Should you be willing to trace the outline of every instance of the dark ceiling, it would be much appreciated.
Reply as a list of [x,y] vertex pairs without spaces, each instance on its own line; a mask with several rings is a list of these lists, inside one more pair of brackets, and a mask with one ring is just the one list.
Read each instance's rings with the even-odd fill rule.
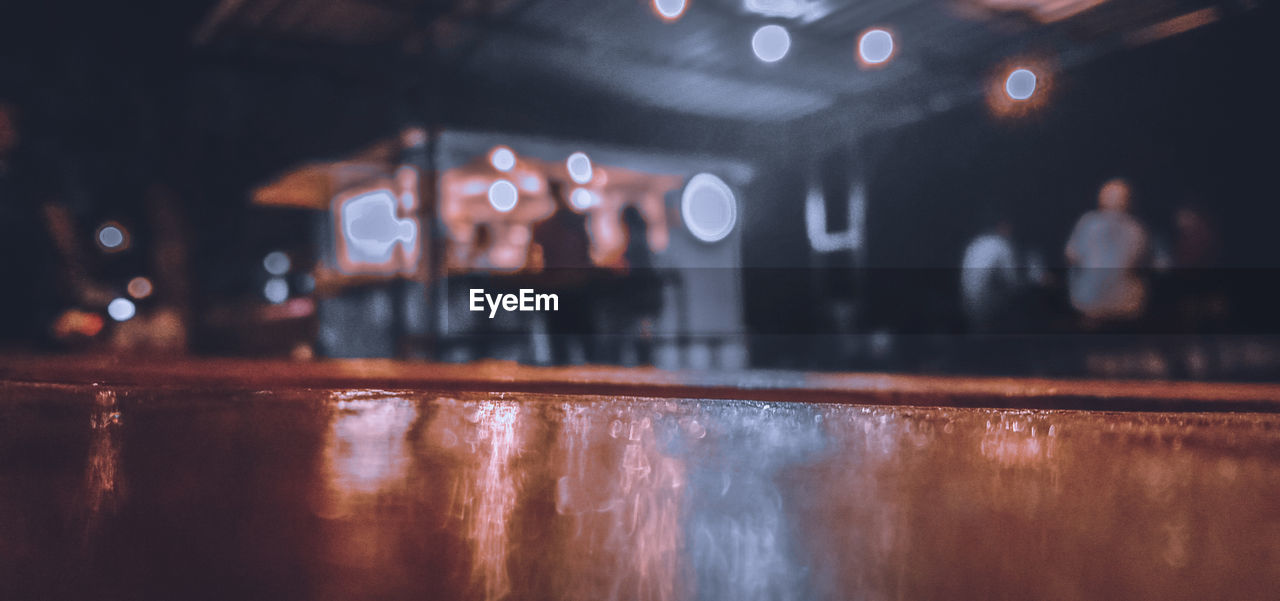
[[[521,98],[546,88],[571,89],[579,98],[611,100],[692,116],[767,124],[853,112],[863,127],[873,128],[915,118],[922,111],[937,111],[976,98],[995,69],[1021,56],[1036,57],[1063,70],[1145,40],[1141,33],[1177,17],[1207,8],[1210,22],[1245,11],[1247,3],[1210,4],[1202,0],[910,0],[691,0],[681,19],[665,23],[644,0],[220,0],[192,35],[194,43],[207,48],[235,48],[250,40],[271,39],[336,46],[392,49],[406,57],[419,57],[451,74],[455,94],[475,90],[508,95],[503,106],[519,108]],[[872,26],[892,30],[896,44],[895,58],[883,68],[864,69],[854,60],[857,34]],[[751,54],[751,36],[765,23],[782,23],[792,34],[791,52],[778,63],[762,63]]]
[[[658,18],[648,0],[209,0],[193,3],[147,0],[134,5],[52,0],[0,9],[0,47],[13,47],[0,60],[0,80],[23,81],[23,68],[58,92],[59,101],[137,95],[145,88],[157,91],[134,109],[140,120],[155,108],[172,107],[239,156],[251,148],[256,169],[273,169],[283,162],[355,148],[394,132],[395,124],[414,118],[457,128],[568,138],[697,153],[782,157],[807,155],[936,114],[979,103],[992,80],[1019,60],[1036,60],[1064,81],[1073,70],[1190,28],[1218,29],[1223,21],[1247,22],[1257,0],[1020,0],[690,0],[681,18],[670,23]],[[896,55],[881,68],[863,68],[854,57],[858,35],[872,26],[893,31]],[[758,61],[751,49],[752,32],[768,22],[784,25],[791,33],[791,51],[776,64]],[[22,18],[23,11],[42,13],[39,19]],[[96,101],[81,112],[99,111]]]

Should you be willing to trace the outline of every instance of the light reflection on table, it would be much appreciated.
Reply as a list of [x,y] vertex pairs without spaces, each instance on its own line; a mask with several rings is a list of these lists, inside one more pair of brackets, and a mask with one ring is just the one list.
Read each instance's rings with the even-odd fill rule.
[[241,393],[73,387],[15,394],[0,403],[0,592],[4,598],[394,598],[657,600],[695,599],[1190,598],[1264,598],[1280,586],[1280,416],[1265,414],[1126,413],[902,407],[526,395],[287,390]]

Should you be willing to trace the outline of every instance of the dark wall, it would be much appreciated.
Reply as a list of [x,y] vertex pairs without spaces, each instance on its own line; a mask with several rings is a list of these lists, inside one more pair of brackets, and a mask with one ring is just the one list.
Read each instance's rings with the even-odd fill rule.
[[996,118],[983,106],[969,106],[869,140],[881,155],[873,170],[870,215],[871,263],[884,266],[955,266],[966,242],[984,226],[984,216],[1005,215],[1014,218],[1022,242],[1057,260],[1075,218],[1095,205],[1098,186],[1112,176],[1127,176],[1134,183],[1136,211],[1157,236],[1168,236],[1173,209],[1184,201],[1198,204],[1219,221],[1227,242],[1227,264],[1280,266],[1280,241],[1269,226],[1280,217],[1273,163],[1276,124],[1273,93],[1264,82],[1279,47],[1266,18],[1221,24],[1111,57],[1058,77],[1047,103],[1035,113],[1019,118]]
[[[1183,203],[1195,204],[1217,224],[1224,248],[1223,266],[1280,267],[1280,237],[1274,234],[1280,219],[1274,145],[1278,135],[1274,93],[1267,82],[1278,49],[1274,13],[1259,9],[1251,15],[1110,55],[1056,76],[1048,101],[1035,112],[1015,118],[996,117],[983,102],[974,102],[901,128],[876,133],[817,159],[799,155],[766,172],[764,190],[770,200],[762,212],[747,216],[744,264],[786,269],[747,272],[748,323],[754,332],[791,332],[808,335],[832,332],[828,299],[843,292],[828,283],[841,277],[862,288],[858,331],[885,327],[899,332],[935,333],[964,331],[958,307],[958,267],[966,244],[999,216],[1013,220],[1019,247],[1037,252],[1052,266],[1061,266],[1065,241],[1078,216],[1095,206],[1098,187],[1108,178],[1125,175],[1134,183],[1136,212],[1160,244],[1172,244],[1172,212]],[[805,238],[802,210],[808,165],[821,160],[824,174],[863,172],[869,184],[867,224],[867,274],[863,279],[840,271],[846,262],[810,253]],[[771,342],[755,357],[768,363],[781,354]],[[827,189],[839,198],[847,193],[827,181]],[[1070,313],[1063,300],[1057,309]]]

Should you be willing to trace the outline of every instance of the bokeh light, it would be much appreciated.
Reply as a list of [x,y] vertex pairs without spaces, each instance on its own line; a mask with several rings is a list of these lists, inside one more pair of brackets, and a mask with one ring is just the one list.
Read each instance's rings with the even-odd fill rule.
[[992,114],[1000,118],[1017,119],[1028,117],[1039,113],[1048,107],[1054,91],[1056,64],[1052,57],[1030,54],[1024,54],[1011,57],[992,67],[988,74],[985,86],[986,103]]
[[1023,68],[1019,68],[1012,71],[1007,78],[1005,82],[1005,90],[1009,97],[1015,100],[1025,100],[1031,97],[1036,90],[1037,78],[1033,71]]
[[531,174],[520,177],[520,188],[527,192],[536,193],[542,191],[542,181],[540,177]]
[[119,229],[113,226],[108,226],[101,229],[98,234],[99,241],[105,246],[109,248],[114,248],[120,245],[123,241],[123,235]]
[[571,179],[578,184],[586,184],[593,178],[593,170],[591,162],[588,156],[581,152],[576,152],[569,156],[566,162],[566,166]]
[[597,204],[597,197],[590,191],[583,188],[575,188],[571,194],[570,199],[571,204],[576,208],[581,210],[589,208]]
[[892,36],[888,31],[881,29],[872,29],[863,34],[860,38],[858,46],[859,59],[861,63],[868,66],[881,64],[886,62],[892,57],[894,50],[894,41]]
[[127,231],[120,225],[114,222],[108,222],[99,227],[96,233],[96,240],[102,249],[109,251],[118,251],[123,250],[128,247]]
[[489,158],[490,164],[499,171],[503,172],[507,172],[514,168],[516,161],[515,153],[509,148],[505,146],[498,146],[491,151]]
[[131,279],[128,283],[126,288],[129,295],[136,299],[144,299],[151,295],[153,291],[153,286],[151,281],[147,277],[139,276]]
[[682,193],[681,206],[681,214],[687,228],[698,239],[707,242],[714,242],[724,239],[732,230],[736,223],[737,201],[732,191],[726,183],[717,176],[707,173],[701,173],[692,177]]
[[265,285],[263,291],[264,297],[270,302],[274,304],[283,303],[289,297],[289,287],[287,282],[284,278],[278,277],[273,277],[268,280]]
[[134,317],[136,313],[136,308],[133,302],[125,298],[116,298],[108,304],[107,311],[109,316],[114,320],[118,322],[126,321]]
[[654,11],[660,18],[666,21],[674,21],[679,19],[683,14],[687,7],[687,0],[651,0],[651,4]]
[[488,194],[488,198],[491,205],[500,212],[509,212],[516,206],[518,199],[518,191],[515,185],[506,179],[496,181],[489,187]]
[[782,59],[789,50],[791,42],[790,36],[786,29],[778,25],[771,24],[763,26],[756,31],[752,39],[752,47],[757,57],[764,62],[775,62]]
[[412,218],[401,219],[397,214],[399,201],[390,189],[376,189],[341,201],[338,208],[339,230],[342,235],[342,245],[338,256],[342,269],[351,269],[358,265],[386,267],[394,261],[394,249],[397,244],[407,251],[415,246],[417,237],[417,222]]
[[281,251],[272,251],[266,255],[263,261],[263,265],[265,269],[269,274],[278,276],[286,274],[291,269],[291,261],[287,254]]

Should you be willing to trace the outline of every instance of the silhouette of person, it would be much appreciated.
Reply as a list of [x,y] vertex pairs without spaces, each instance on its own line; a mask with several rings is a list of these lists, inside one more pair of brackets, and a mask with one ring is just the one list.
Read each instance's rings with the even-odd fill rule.
[[627,265],[627,272],[619,278],[610,295],[611,327],[617,330],[609,332],[616,344],[612,345],[610,359],[616,362],[622,362],[622,345],[627,343],[635,352],[635,360],[640,364],[650,364],[652,360],[652,333],[653,321],[661,311],[663,296],[662,282],[653,271],[653,254],[648,241],[648,224],[635,206],[629,206],[622,212],[622,221],[628,238],[623,257]]
[[591,346],[594,333],[592,307],[589,289],[592,267],[586,219],[572,210],[560,182],[552,182],[549,190],[556,203],[556,210],[549,218],[534,227],[533,240],[540,250],[544,272],[540,280],[544,288],[559,296],[559,310],[546,313],[553,362],[557,364],[573,363],[573,350],[575,346],[587,361],[592,360],[594,353]]

